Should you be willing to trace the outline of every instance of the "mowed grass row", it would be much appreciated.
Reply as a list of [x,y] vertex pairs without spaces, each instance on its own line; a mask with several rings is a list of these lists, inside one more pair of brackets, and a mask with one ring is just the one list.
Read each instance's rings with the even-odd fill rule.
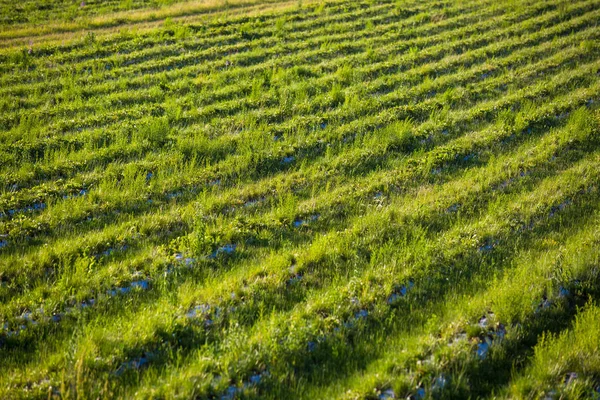
[[[550,207],[551,204],[555,204],[566,199],[564,198],[571,195],[575,193],[569,193],[570,189],[563,186],[564,181],[569,181],[570,177],[566,177],[558,182],[554,182],[554,179],[546,179],[545,182],[551,181],[561,186],[562,186],[563,192],[558,196],[556,196],[555,185],[547,189],[548,191],[544,192],[543,200],[535,198],[531,198],[531,196],[524,192],[525,197],[530,199],[530,201],[546,203],[547,205],[542,207],[538,207],[540,210],[538,214],[541,218],[540,222],[544,225],[543,221],[548,218],[547,215],[547,211]],[[422,275],[426,277],[430,275],[433,271],[429,272],[418,267],[420,266],[415,266],[414,271],[407,271],[410,278],[414,281],[417,286],[422,279],[419,279],[419,274],[424,274]],[[449,249],[446,251],[450,251],[450,253],[455,255],[455,257],[464,257],[463,251],[458,251],[455,247],[457,243],[453,240],[448,240]],[[475,253],[475,258],[477,259],[481,258],[476,255],[480,252],[477,249],[480,243],[475,243],[475,247],[471,241],[470,241],[465,244],[466,248],[472,248],[470,251]],[[376,224],[370,224],[371,221],[366,221],[362,218],[361,224],[363,227],[363,229],[374,230],[373,226],[377,226],[380,224],[374,225]],[[161,311],[153,308],[146,311],[151,313],[156,316],[160,322],[164,319],[159,316],[164,315],[165,314]],[[130,323],[136,324],[136,321],[139,321],[144,318],[138,316],[138,317],[127,315],[127,323],[132,324]],[[524,205],[522,200],[523,194],[519,196],[517,192],[516,197],[512,203],[518,205]],[[591,193],[587,189],[583,193],[582,198],[586,198],[588,196],[592,196],[593,199],[597,194],[594,193],[594,188]],[[480,226],[480,228],[485,230],[488,224],[487,221],[481,221],[475,226]],[[420,202],[416,202],[406,201],[410,208],[417,207]],[[139,341],[140,336],[140,332],[136,331],[135,335],[131,336],[134,341]],[[448,196],[447,192],[449,191],[445,188],[440,188],[439,194],[440,192],[444,197]],[[505,236],[498,232],[487,232],[494,234],[494,236],[502,241],[502,236]],[[441,205],[441,211],[443,214],[448,204],[453,204],[452,199],[449,200],[451,201],[447,201],[446,206]],[[585,206],[584,209],[586,208],[585,203],[578,204],[574,196],[571,198],[575,205],[573,205],[579,207],[579,205]],[[575,173],[580,174],[582,166],[576,168],[571,174]],[[484,167],[484,171],[479,175],[487,179],[489,179]],[[371,297],[374,293],[378,293],[381,297],[382,293],[378,291],[372,292],[367,290],[365,293],[370,293]],[[592,174],[588,178],[591,182],[595,182],[596,177]],[[328,258],[332,256],[331,251],[327,253],[323,253],[323,256]],[[525,215],[520,216],[520,218],[525,221],[529,219]],[[554,198],[547,196],[549,192],[554,193]],[[596,167],[594,167],[593,161],[590,167],[593,172]],[[121,332],[130,332],[126,329],[122,329],[122,328],[118,330]],[[492,215],[488,217],[486,215],[485,219],[489,218],[492,219],[497,218]],[[457,183],[456,185],[461,189],[464,184]],[[596,159],[597,161],[597,155],[590,158],[590,161]],[[507,224],[510,223],[512,218],[506,218]],[[341,245],[340,248],[346,251],[345,246]],[[507,241],[509,237],[515,238],[515,236],[507,235]],[[576,191],[581,185],[575,185]],[[147,328],[150,324],[143,324],[143,326]],[[377,214],[381,214],[379,212],[375,212],[375,216],[377,219]],[[496,250],[502,248],[502,246],[498,245]],[[399,220],[397,224],[404,226]],[[585,181],[580,183],[585,186],[586,185]],[[415,252],[417,253],[412,253],[414,258],[414,254],[419,254],[419,252]],[[526,207],[526,211],[532,208]],[[443,260],[446,262],[450,262],[449,258],[448,260]],[[596,204],[593,200],[591,205]],[[412,212],[407,212],[408,215],[412,214]],[[499,165],[503,165],[502,164],[499,159]],[[482,234],[481,237],[485,237],[485,234]],[[568,138],[567,140],[572,140],[572,138]],[[435,202],[431,202],[431,204],[436,204]],[[546,159],[547,155],[542,158]],[[520,209],[517,213],[521,213]],[[302,263],[299,259],[300,265]],[[344,281],[343,278],[339,280]],[[427,200],[426,203],[430,203]],[[384,238],[386,236],[384,232]],[[396,277],[396,274],[392,275]],[[318,298],[322,298],[319,295]],[[587,163],[581,164],[586,165]],[[498,179],[496,177],[496,182]],[[528,229],[533,229],[532,227]],[[313,312],[309,314],[314,314]],[[526,214],[528,213],[525,211]],[[434,218],[436,217],[431,216]],[[394,208],[391,209],[394,210]],[[506,217],[506,215],[503,216]],[[441,242],[444,243],[444,241]],[[423,245],[423,243],[420,244]],[[402,280],[402,278],[399,279]],[[131,318],[131,320],[128,319]],[[484,232],[479,232],[482,233]],[[334,235],[329,235],[332,236]],[[396,239],[391,239],[394,240]],[[393,250],[393,245],[392,248]],[[476,261],[478,260],[473,260]],[[279,326],[281,325],[276,325]]]
[[465,151],[465,153],[469,153],[467,152]]
[[[535,346],[544,331],[567,331],[585,301],[591,311],[597,292],[593,238],[598,204],[598,91],[597,2],[510,5],[478,3],[330,3],[324,6],[267,12],[264,19],[237,17],[200,25],[169,24],[138,36],[123,34],[35,51],[29,65],[10,51],[3,55],[16,74],[2,78],[3,93],[21,98],[13,105],[5,101],[0,168],[3,182],[0,248],[1,356],[3,397],[284,397],[465,396],[535,392],[591,393],[596,375],[580,368],[578,383],[566,386],[535,371],[537,383],[523,384],[534,374],[527,357],[563,344]],[[583,261],[551,285],[543,279],[554,257],[565,257],[559,243],[568,243],[567,257],[575,257],[578,243]],[[533,289],[517,302],[502,291],[528,284]],[[532,273],[510,274],[528,268],[534,250],[547,256]],[[42,66],[46,63],[76,63],[67,78],[63,67]],[[481,313],[489,316],[490,327],[479,326]],[[42,94],[40,77],[51,83]],[[129,52],[117,60],[110,51]],[[507,328],[500,341],[498,322]]]
[[[243,60],[244,54],[237,54],[240,49],[231,49],[227,51],[224,51],[224,56],[232,52],[230,60],[235,65],[241,64],[245,68],[235,67],[226,69],[223,73],[218,81],[207,82],[207,86],[210,90],[206,94],[215,95],[213,87],[218,90],[217,93],[224,92],[232,93],[231,88],[224,88],[223,86],[229,86],[235,82],[238,89],[240,88],[239,83],[240,74],[248,75],[253,74],[268,72],[273,64],[267,57],[273,54],[256,54],[252,57],[257,58],[266,61],[249,69]],[[128,77],[127,83],[128,91],[131,91],[137,87],[136,81],[143,85],[142,87],[148,87],[150,83],[148,73],[141,77],[136,77],[141,72],[150,72],[148,71],[144,71],[134,70],[130,72],[126,70],[116,70],[116,76],[114,72],[101,74],[95,78],[101,82],[102,86],[95,88],[94,82],[90,82],[90,77],[86,77],[86,71],[84,70],[77,75],[83,75],[81,82],[76,81],[72,82],[76,87],[85,84],[87,88],[81,88],[85,91],[81,93],[86,100],[95,100],[89,96],[91,96],[104,94],[102,92],[109,90],[113,93],[115,88],[110,86],[110,78],[118,77],[121,82],[123,77]],[[206,72],[210,72],[214,73],[218,71],[213,69],[221,66],[224,62],[224,60],[220,60],[215,63],[211,63],[200,65],[197,64],[204,60],[192,59],[191,66],[179,65],[182,63],[172,63],[175,70],[171,73],[168,74],[169,80],[177,80],[182,77],[189,77],[193,76],[192,73],[196,74]],[[380,41],[384,43],[388,42],[392,39],[409,39],[401,35],[406,35],[406,33],[402,34],[396,33],[389,38],[387,34],[383,39],[373,39],[378,34],[384,33],[392,28],[396,28],[395,24],[391,25],[390,23],[395,21],[389,21],[382,25],[377,25],[379,31],[383,28],[383,32],[373,32],[368,31],[360,36],[365,35],[367,39]],[[403,41],[401,45],[404,50],[408,49],[413,44],[421,47],[425,44],[431,43],[436,37],[431,38],[427,36],[423,36],[420,40]],[[333,39],[347,39],[352,38],[360,44],[361,40],[352,31],[353,26],[342,26],[339,29],[344,32],[342,36],[336,35]],[[444,25],[448,25],[456,27],[456,24],[460,22],[460,25],[464,24],[463,20],[476,20],[472,14],[468,14],[468,15],[450,19],[443,22]],[[293,62],[294,66],[298,66],[299,61],[303,64],[309,61],[306,59],[308,54],[313,54],[313,52],[303,53],[304,60],[302,60],[297,56],[287,56],[283,59],[289,61],[280,66],[286,67],[286,64]],[[282,49],[277,49],[277,53],[300,53],[303,48],[284,48]],[[411,37],[421,33],[427,35],[431,29],[416,29],[412,28],[408,25],[410,32],[415,31],[415,33],[410,35]],[[23,94],[23,89],[32,87],[32,85],[20,86],[13,86],[12,90],[18,90],[17,94]],[[322,62],[323,56],[329,57],[327,49],[320,50],[320,53],[314,53],[320,55],[319,59],[314,59]],[[359,56],[359,57],[364,59],[364,55],[357,54],[347,59],[343,58],[345,62],[351,61]],[[303,47],[317,47],[323,43],[317,42],[313,43],[309,42]],[[311,30],[311,35],[316,35],[318,39],[322,34],[327,34],[327,32],[315,32]],[[241,86],[246,92],[251,85],[252,78],[249,82]],[[312,74],[319,72],[313,67],[305,72]],[[161,57],[161,62],[164,63],[165,59],[164,55],[158,53],[157,57]],[[45,93],[53,94],[52,90],[48,91],[47,85],[44,86]],[[60,108],[53,108],[52,112],[60,111]],[[462,33],[459,31],[452,31],[455,35]],[[166,57],[166,61],[171,63],[170,57]],[[475,27],[471,27],[468,31],[473,32]],[[273,42],[272,40],[267,43],[272,46]],[[63,87],[59,82],[57,88]],[[197,57],[197,52],[194,52],[194,57]],[[63,73],[67,71],[56,71],[59,73]],[[265,65],[260,64],[265,64],[268,68],[265,72]],[[337,46],[343,50],[344,46]],[[118,89],[122,85],[117,85],[116,89]],[[147,65],[147,62],[143,62],[142,65]],[[444,29],[448,29],[450,27],[444,26]],[[283,60],[279,60],[278,63],[281,64]],[[325,63],[321,68],[327,67]],[[486,25],[487,26],[491,25],[489,21]],[[159,77],[163,75],[156,73]],[[22,107],[25,104],[18,104]],[[479,23],[477,27],[480,27],[481,23]],[[210,97],[211,102],[214,100]],[[495,14],[499,14],[497,10]],[[464,33],[464,29],[460,30]],[[156,46],[161,48],[164,46]],[[337,58],[339,63],[339,57],[335,57]],[[127,59],[126,63],[130,63]],[[36,85],[33,86],[37,90]],[[38,100],[39,98],[30,100]],[[296,43],[294,40],[292,43]],[[371,62],[374,60],[368,60]],[[302,41],[298,43],[303,43]]]
[[[25,205],[26,203],[23,204],[22,202],[21,204]],[[151,167],[150,165],[149,168]],[[38,201],[39,201],[39,200],[38,199]]]
[[[76,142],[71,143],[73,146],[78,147],[78,143]],[[42,148],[41,150],[43,150]]]
[[34,0],[21,2],[17,6],[6,1],[0,2],[0,8],[3,16],[0,20],[0,25],[7,31],[7,26],[28,23],[38,23],[43,21],[70,20],[84,16],[88,17],[93,16],[112,13],[118,11],[150,7],[157,7],[168,4],[173,2],[139,0],[125,2],[113,1],[99,1],[93,0],[85,2],[75,3],[67,1],[59,1],[52,3],[43,5]]
[[[456,395],[465,395],[464,386],[473,384],[473,378],[477,377],[479,387],[495,381],[507,382],[511,372],[505,368],[512,363],[511,352],[529,349],[529,354],[540,333],[546,330],[555,332],[569,326],[576,311],[575,306],[581,306],[589,300],[588,295],[597,296],[597,255],[598,213],[581,226],[562,226],[538,244],[534,251],[531,247],[516,258],[505,271],[495,273],[492,279],[481,279],[466,290],[477,294],[462,295],[457,294],[436,309],[435,324],[414,328],[409,335],[378,337],[384,355],[366,368],[366,373],[361,371],[337,384],[328,397],[351,398],[376,396],[391,388],[397,393],[406,394],[414,393],[421,383],[426,390],[440,390],[439,382],[443,379],[451,384]],[[489,357],[482,361],[475,351],[482,330],[478,323],[483,315],[489,316],[493,312],[494,322],[506,324],[506,336],[493,344]],[[570,370],[563,364],[553,376],[539,381],[544,386],[536,395],[545,396],[553,387],[565,392],[573,388],[563,384],[565,375],[580,368],[577,361],[569,363]],[[539,311],[545,295],[551,304]],[[528,359],[521,357],[518,361],[521,368]],[[555,368],[556,359],[543,366]],[[589,397],[595,387],[587,386]],[[594,381],[587,375],[588,385]],[[520,377],[516,382],[524,382]],[[490,321],[493,330],[494,323]]]
[[[380,172],[379,174],[369,176],[364,182],[376,182],[380,188],[390,185],[400,185],[405,186],[404,182],[411,182],[413,186],[418,186],[422,182],[427,182],[433,170],[442,167],[455,165],[461,167],[471,165],[472,162],[464,162],[464,157],[473,158],[479,154],[485,157],[486,147],[489,146],[494,150],[495,143],[502,138],[511,140],[512,131],[495,131],[496,127],[493,124],[488,130],[481,133],[481,139],[474,140],[473,136],[466,138],[458,138],[439,148],[435,148],[421,156],[419,156],[412,160],[408,159],[403,163],[405,166],[395,170],[394,174],[388,174],[389,171]],[[41,273],[47,276],[48,272],[48,268],[52,268],[53,263],[62,258],[63,262],[70,263],[73,256],[77,256],[80,251],[101,253],[107,248],[101,243],[113,243],[116,248],[115,239],[109,239],[103,234],[104,238],[98,240],[101,247],[94,245],[90,249],[90,243],[82,242],[82,247],[72,246],[68,246],[68,252],[61,255],[57,250],[63,246],[59,246],[53,245],[51,250],[38,255],[32,254],[35,258],[25,258],[21,255],[15,255],[13,266],[16,273],[22,270],[19,265],[25,266],[30,263],[38,269],[30,272],[34,275],[28,274],[27,282],[30,282],[26,286],[22,286],[24,281],[19,285],[15,280],[11,284],[17,284],[22,288],[27,287],[31,288],[31,285],[34,281],[36,274]],[[517,130],[533,128],[537,125],[541,127],[545,123],[553,123],[555,113],[564,113],[566,110],[560,108],[561,101],[559,100],[555,106],[538,110],[537,114],[529,115],[521,120],[522,126],[515,128],[509,128]],[[316,207],[312,205],[312,213],[326,213],[333,217],[342,215],[347,211],[342,211],[339,200],[329,206],[328,201],[321,200],[318,191],[313,190],[307,191],[312,197],[308,203],[315,203],[320,205]],[[278,224],[285,223],[289,224],[294,218],[299,217],[311,211],[308,207],[301,205],[297,209],[289,210],[287,215],[274,216],[276,220],[279,220]],[[215,212],[219,212],[228,211],[222,207],[227,206],[229,202],[221,200],[221,206],[211,206],[211,197],[204,196],[203,201],[204,207],[209,210],[212,208]],[[339,190],[332,186],[328,190],[335,190],[334,194],[334,198],[341,198],[350,199],[355,197],[342,187]],[[591,92],[585,88],[578,97],[569,95],[562,98],[562,102],[568,99],[572,101],[578,98],[580,104],[584,104],[584,99],[588,98]],[[360,189],[360,193],[359,197],[372,195],[379,189],[375,186],[366,184],[364,189]],[[387,176],[397,176],[398,172],[405,174],[400,179],[396,178],[394,182],[382,182],[380,177]],[[59,214],[61,219],[68,218],[67,212],[73,213],[74,209],[70,208],[64,210]],[[362,187],[356,183],[346,186],[356,193],[357,188]],[[253,217],[251,221],[256,220],[257,222],[251,222],[252,225],[264,218],[263,214]],[[136,240],[131,241],[124,238],[126,242],[121,241],[121,245],[126,243],[130,246],[135,244]],[[370,143],[372,139],[367,138],[367,141],[356,144],[358,148],[363,147],[362,143]],[[333,213],[326,212],[330,206],[335,206],[336,211]],[[410,168],[411,162],[421,166],[416,169]],[[84,232],[91,228],[95,230],[97,226],[92,223]],[[231,236],[225,232],[221,231],[220,234],[226,237]],[[331,197],[329,193],[323,193],[324,198]],[[5,277],[10,278],[9,271],[7,269]],[[384,144],[382,150],[390,146],[389,144]],[[43,278],[44,285],[48,283],[47,278]],[[278,203],[274,202],[271,206],[278,207]],[[239,211],[233,217],[239,218]],[[356,175],[343,174],[347,176],[351,177]],[[320,172],[318,170],[313,173],[316,175]],[[181,219],[177,216],[174,222]],[[130,226],[129,230],[131,231],[132,224],[126,224]],[[501,147],[496,150],[505,151]],[[144,213],[146,219],[148,219],[148,214]],[[531,108],[525,110],[528,114]],[[526,122],[529,117],[531,122]],[[343,160],[343,155],[338,157]],[[385,165],[378,162],[377,165]],[[558,110],[553,107],[559,106]],[[346,153],[347,156],[353,153]],[[268,193],[263,193],[263,195],[268,195]]]
[[[324,217],[339,217],[353,212],[351,208],[341,203],[338,199],[343,198],[348,200],[353,199],[367,198],[375,193],[380,188],[399,186],[404,190],[418,186],[429,181],[432,169],[437,167],[452,168],[447,172],[451,173],[453,164],[460,169],[473,164],[464,162],[462,158],[474,154],[480,154],[480,157],[488,158],[499,151],[504,152],[511,149],[511,146],[497,149],[493,147],[491,153],[485,154],[490,150],[485,150],[487,143],[494,143],[502,137],[507,138],[511,133],[501,131],[499,138],[493,127],[478,134],[479,138],[474,135],[464,138],[426,154],[415,160],[421,167],[414,169],[403,167],[396,169],[393,174],[384,173],[372,174],[364,180],[364,184],[360,184],[360,180],[351,185],[331,188],[329,192],[319,193],[312,190],[313,196],[306,202],[298,204],[291,209],[286,210],[286,214],[282,214],[275,202],[275,213],[257,215],[253,211],[247,224],[254,225],[265,219],[276,222],[273,227],[283,224],[290,224],[295,217],[300,217],[310,212],[320,214]],[[47,287],[49,277],[47,268],[51,268],[53,260],[57,257],[63,258],[63,264],[67,264],[82,251],[90,251],[84,242],[80,248],[69,246],[68,253],[61,254],[54,251],[43,258],[36,254],[35,258],[15,260],[15,275],[21,270],[17,263],[22,261],[24,266],[30,263],[38,267],[37,271],[30,271],[27,281],[12,281],[13,289],[28,288],[31,296],[32,285],[35,285],[35,277],[38,272],[46,275],[42,280],[42,287]],[[236,238],[225,230],[219,229],[218,235],[231,238]],[[458,159],[449,163],[443,159],[435,161],[441,153],[449,160]],[[209,197],[204,197],[204,206],[209,209],[211,201]],[[104,236],[99,242],[103,243],[115,241]],[[386,176],[394,176],[392,181],[382,181]],[[185,215],[189,212],[180,211],[186,209],[179,207],[179,214]],[[250,239],[241,235],[237,240],[245,241]],[[125,242],[130,246],[135,245],[135,240]],[[549,111],[543,109],[539,111],[540,116]],[[5,279],[9,277],[9,270],[5,270]],[[195,206],[193,205],[187,209],[192,211]],[[100,253],[103,251],[101,247],[96,252]],[[220,220],[221,224],[227,220]],[[444,178],[450,179],[451,175]],[[238,212],[236,218],[240,217]],[[221,210],[217,208],[217,213]],[[60,247],[56,245],[52,248]]]
[[[324,33],[329,29],[325,25],[357,27],[357,23],[351,21],[364,16],[373,16],[373,10],[381,9],[394,10],[388,6],[378,6],[368,10],[361,10],[360,3],[356,6],[346,7],[328,6],[328,16],[320,15],[316,12],[297,12],[297,16],[290,19],[289,23],[293,25],[295,31],[287,38],[276,36],[275,16],[252,19],[244,17],[236,21],[230,20],[196,26],[192,24],[185,25],[190,29],[182,35],[176,35],[171,29],[178,28],[177,24],[172,25],[166,24],[163,29],[148,33],[115,35],[103,38],[100,46],[91,46],[85,42],[69,43],[65,46],[41,47],[36,55],[42,60],[52,61],[51,70],[55,74],[69,69],[66,63],[75,63],[86,72],[97,63],[93,62],[95,58],[105,61],[118,70],[107,71],[103,65],[99,73],[105,75],[108,80],[115,79],[114,72],[133,72],[148,71],[148,66],[158,66],[161,57],[167,59],[166,65],[174,66],[173,55],[181,56],[181,50],[187,49],[199,51],[199,56],[214,54],[218,55],[230,54],[261,45],[267,45],[262,51],[266,51],[278,42],[285,40],[296,46],[302,46],[302,43],[295,43],[295,39],[317,40],[313,31]],[[8,52],[6,61],[14,61],[4,66],[31,78],[41,78],[22,67],[14,57],[15,52]],[[240,42],[241,27],[254,27],[258,29],[256,36],[249,34]],[[424,10],[413,5],[405,13],[411,14]],[[264,37],[277,37],[276,43],[267,44]],[[115,53],[127,57],[122,63],[115,59]],[[12,80],[6,82],[18,82],[14,77],[3,77]],[[131,63],[140,65],[131,67]],[[99,82],[98,77],[91,77]],[[143,62],[149,62],[145,67]]]
[[168,6],[161,9],[156,9],[157,3],[144,2],[141,8],[109,13],[92,18],[81,15],[80,18],[68,12],[64,15],[68,20],[48,22],[42,27],[37,24],[26,24],[15,26],[0,32],[0,36],[4,39],[1,43],[2,47],[13,49],[25,45],[33,39],[38,43],[55,45],[73,42],[83,34],[93,30],[94,35],[109,35],[131,30],[138,32],[146,32],[154,29],[165,21],[170,19],[185,23],[196,22],[216,21],[222,24],[241,15],[246,18],[256,15],[269,15],[275,12],[279,15],[286,15],[296,9],[306,5],[310,7],[315,1],[309,0],[299,3],[274,0],[257,2],[256,0],[232,0],[224,3],[219,0],[212,1],[202,0],[179,1],[178,4],[163,4]]
[[[156,187],[164,186],[160,184],[160,177],[162,171],[158,169],[156,165],[146,165],[147,171],[150,170],[153,174],[153,180],[151,186]],[[20,206],[25,207],[30,204],[35,204],[35,202],[43,201],[45,199],[38,197],[33,198],[30,197],[27,202],[25,197],[20,203],[15,203],[13,200],[11,205],[5,206],[8,208],[16,209]],[[570,61],[573,61],[573,54],[568,52],[561,54],[559,59],[570,59]],[[548,60],[551,69],[556,61],[551,59],[552,60]],[[540,72],[535,70],[528,74],[535,75],[540,75]],[[493,79],[499,82],[504,78],[501,76]],[[148,197],[153,197],[160,193],[153,194],[147,193]],[[145,191],[146,189],[142,187],[139,187],[138,190]],[[218,176],[218,168],[214,176]],[[163,192],[169,190],[162,189],[158,189]],[[276,159],[272,161],[277,162],[281,160]],[[299,152],[303,152],[301,148]],[[65,203],[69,203],[68,199]],[[155,175],[159,175],[156,178]],[[89,181],[87,185],[89,187]],[[534,67],[536,64],[533,64]]]
[[77,144],[75,143],[74,143],[75,145]]
[[[114,72],[132,73],[130,77],[136,77],[136,72],[147,71],[147,66],[174,65],[182,49],[196,50],[199,56],[244,54],[249,49],[256,47],[266,51],[275,46],[287,43],[297,49],[302,49],[307,46],[296,41],[301,40],[321,44],[323,40],[319,35],[324,33],[342,35],[336,38],[342,39],[347,38],[349,29],[363,27],[367,21],[380,22],[395,20],[399,26],[408,29],[403,34],[415,39],[415,33],[424,30],[444,31],[448,24],[453,24],[458,13],[472,11],[474,7],[473,2],[462,6],[451,5],[446,12],[450,18],[449,22],[442,21],[439,26],[422,26],[427,17],[414,18],[426,9],[417,3],[404,3],[404,7],[395,7],[390,2],[369,6],[363,2],[358,2],[353,5],[336,6],[329,3],[325,14],[321,11],[299,9],[288,18],[283,18],[293,30],[286,36],[277,34],[276,21],[285,17],[280,14],[255,18],[242,17],[237,20],[228,19],[199,26],[191,24],[186,25],[191,29],[187,34],[174,37],[174,33],[165,33],[165,30],[174,29],[177,25],[165,25],[163,29],[148,34],[130,35],[115,35],[104,38],[97,46],[89,46],[84,42],[79,42],[74,46],[70,42],[65,46],[41,47],[37,53],[32,52],[32,56],[37,56],[42,61],[51,61],[51,72],[55,74],[69,70],[67,63],[75,63],[86,71],[95,64],[91,62],[96,58],[111,63],[118,70],[105,71],[97,71],[110,80],[115,78]],[[11,80],[5,83],[18,82],[17,77],[41,78],[12,60],[4,65],[20,75],[11,77],[7,76],[2,78]],[[439,1],[430,4],[431,8],[441,10],[445,7],[449,6],[448,2]],[[115,60],[114,53],[127,57],[122,63]],[[6,61],[10,61],[14,52],[6,52]],[[385,23],[378,28],[387,31],[388,24]],[[371,32],[362,32],[360,36],[372,36]],[[387,18],[377,11],[390,12]],[[101,83],[100,76],[91,77]],[[248,28],[256,29],[256,32],[247,32]],[[166,63],[159,63],[161,58],[166,58]],[[364,18],[363,22],[356,22],[357,18]],[[83,76],[78,79],[86,79],[90,77]],[[48,64],[40,63],[42,68]],[[271,39],[271,43],[266,42],[267,38]]]
[[[39,154],[35,158],[39,160],[40,158],[44,159],[45,150],[59,150],[61,146],[67,151],[67,155],[60,152],[55,152],[51,155],[59,156],[60,155],[65,156],[69,155],[71,149],[75,149],[86,148],[86,150],[91,146],[77,139],[71,140],[66,140],[61,139],[53,145],[49,143],[43,146],[37,146],[31,147],[33,143],[26,144],[27,148],[22,148],[20,157],[13,162],[23,163],[34,154]],[[385,90],[390,91],[395,88],[393,86],[389,87],[391,82],[385,82],[384,80]],[[373,82],[375,87],[371,89],[374,93],[382,89],[381,84],[377,88],[377,83]],[[417,73],[432,72],[430,68],[429,71],[421,69],[414,71],[417,77]],[[113,141],[105,136],[100,142],[109,143]],[[98,138],[89,138],[87,141],[98,142]],[[466,57],[467,62],[472,63],[473,61]],[[19,144],[14,143],[10,146],[16,146],[20,147]],[[437,65],[433,63],[429,63],[429,65]],[[54,160],[51,159],[46,162],[51,162]],[[306,111],[317,111],[319,110],[308,110]],[[23,141],[21,145],[26,145]],[[385,80],[389,80],[388,76]],[[435,89],[434,85],[431,89]],[[409,79],[408,83],[410,83]]]
[[[313,343],[318,342],[325,332],[327,332],[327,321],[329,321],[330,329],[336,326],[341,327],[341,322],[354,315],[365,316],[360,311],[365,311],[374,312],[370,306],[368,301],[361,299],[359,293],[366,297],[367,299],[380,296],[385,298],[385,287],[375,279],[368,280],[373,286],[374,290],[364,289],[354,289],[357,291],[341,291],[337,288],[327,288],[330,292],[330,296],[318,295],[315,300],[318,305],[311,307],[303,305],[298,308],[296,312],[305,317],[306,321],[300,320],[287,316],[282,316],[280,320],[273,320],[274,317],[264,323],[264,329],[257,327],[252,330],[257,333],[248,336],[238,329],[234,329],[235,333],[232,339],[236,341],[236,346],[241,346],[244,350],[240,350],[239,355],[242,359],[228,363],[224,361],[225,366],[230,364],[233,369],[224,371],[218,367],[221,363],[213,364],[204,354],[206,351],[211,352],[212,346],[199,351],[204,355],[200,358],[209,365],[214,365],[217,369],[219,375],[226,373],[232,374],[231,378],[233,382],[244,382],[247,377],[257,370],[264,368],[268,368],[272,377],[276,372],[278,364],[282,367],[281,373],[287,376],[291,373],[287,366],[291,364],[297,366],[292,374],[301,379],[301,372],[303,367],[307,369],[306,373],[310,373],[311,369],[316,368],[320,370],[328,365],[332,365],[332,370],[327,370],[322,379],[330,379],[334,369],[342,366],[340,363],[335,361],[336,356],[340,356],[339,361],[344,360],[348,361],[351,356],[348,352],[344,353],[342,349],[346,345],[342,344],[335,349],[330,349],[332,354],[327,353],[324,358],[317,358],[322,362],[317,363],[318,367],[313,363],[314,358],[309,355],[311,347],[307,339],[314,339]],[[481,261],[477,247],[480,243],[475,246],[471,243],[465,243],[466,248],[461,251],[461,244],[454,240],[449,240],[448,249],[449,254],[447,259],[430,261],[439,268],[446,264],[449,269],[446,273],[435,269],[431,270],[424,268],[417,268],[406,271],[403,275],[394,274],[394,279],[398,279],[397,284],[411,280],[414,282],[415,287],[419,288],[419,284],[431,284],[430,288],[435,289],[436,297],[440,294],[439,286],[428,282],[431,278],[434,282],[437,275],[438,283],[446,281],[450,278],[457,278],[460,276],[459,271],[453,271],[450,267],[453,263],[452,256],[457,257],[464,263],[465,252],[469,247],[474,254],[473,264],[478,264],[482,269],[484,265],[479,264]],[[333,240],[328,243],[328,251],[323,251],[322,254],[323,259],[321,263],[316,263],[315,267],[323,268],[323,266],[328,264],[326,260],[334,259],[331,265],[335,265],[335,261],[342,264],[340,270],[344,272],[343,260],[335,260],[335,249],[340,247],[343,252],[348,252],[347,247],[343,244],[337,246]],[[487,231],[485,233],[493,235],[502,242],[505,235],[492,229],[492,232]],[[415,318],[416,303],[413,301],[406,307],[410,307],[411,312],[410,319]],[[259,352],[255,359],[253,356],[248,357],[248,354],[254,354],[262,349],[267,353],[262,358]],[[356,281],[352,281],[351,286],[363,286],[364,280],[358,279]],[[221,355],[227,359],[231,356],[231,352],[226,350]],[[183,381],[193,378],[188,374],[183,374]],[[487,227],[488,221],[480,221],[479,226]],[[329,297],[334,304],[328,305],[325,299]],[[271,343],[268,332],[272,332],[274,336]],[[353,293],[358,299],[358,301],[351,301]],[[373,318],[377,321],[381,321],[376,314]],[[402,220],[402,227],[405,228],[407,223]],[[353,347],[346,347],[347,351],[351,352]],[[328,340],[326,333],[325,338],[320,340],[325,342]],[[472,229],[467,229],[471,235],[474,233]],[[484,232],[475,232],[485,237]],[[502,246],[497,244],[496,248],[501,250]],[[283,323],[283,320],[290,321],[294,323]],[[198,359],[198,356],[193,356],[189,359]],[[199,367],[198,373],[201,373],[203,367]],[[225,344],[224,349],[232,350]],[[392,246],[397,244],[392,238]],[[256,342],[251,341],[253,336],[256,338]],[[181,376],[182,374],[178,372],[174,376]],[[321,324],[320,322],[321,318],[326,320]],[[365,258],[370,253],[365,251]],[[340,281],[345,282],[346,280],[340,277]],[[422,254],[417,251],[411,254]],[[354,260],[350,259],[349,264],[352,264]],[[425,296],[425,301],[429,299],[429,296]],[[595,178],[590,176],[592,182]],[[492,215],[490,219],[497,218]],[[463,268],[461,272],[467,272]],[[357,334],[353,330],[352,335]],[[244,373],[244,365],[247,369]],[[174,387],[182,387],[175,384]],[[316,282],[321,282],[317,278]],[[365,247],[369,248],[368,243]],[[244,374],[249,374],[245,377],[244,378]],[[438,252],[442,249],[438,248]],[[238,374],[242,374],[241,378]],[[355,239],[354,243],[357,244]],[[325,346],[328,347],[326,342]]]
[[149,169],[151,166],[148,166]]
[[[174,78],[176,78],[175,76]],[[80,123],[79,125],[81,125]]]

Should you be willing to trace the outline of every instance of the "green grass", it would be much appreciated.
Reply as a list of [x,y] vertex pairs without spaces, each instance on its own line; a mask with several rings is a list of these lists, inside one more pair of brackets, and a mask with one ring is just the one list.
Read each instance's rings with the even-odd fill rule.
[[405,0],[304,2],[210,1],[28,2],[0,4],[0,377],[0,398],[219,398],[389,399],[394,398],[600,398],[599,316],[600,218],[600,1],[496,1]]

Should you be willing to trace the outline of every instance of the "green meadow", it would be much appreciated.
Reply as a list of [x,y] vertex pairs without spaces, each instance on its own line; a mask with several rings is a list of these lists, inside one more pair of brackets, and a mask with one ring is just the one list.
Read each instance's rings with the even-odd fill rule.
[[0,399],[8,399],[500,399],[600,399],[600,26],[600,0],[186,0],[0,1]]

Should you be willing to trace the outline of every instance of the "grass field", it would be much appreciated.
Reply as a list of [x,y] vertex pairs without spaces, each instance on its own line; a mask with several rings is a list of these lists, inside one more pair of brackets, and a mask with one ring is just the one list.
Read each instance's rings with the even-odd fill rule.
[[455,398],[600,399],[600,0],[386,0],[274,1],[242,0],[0,1],[0,399],[118,398],[193,399],[401,399]]

